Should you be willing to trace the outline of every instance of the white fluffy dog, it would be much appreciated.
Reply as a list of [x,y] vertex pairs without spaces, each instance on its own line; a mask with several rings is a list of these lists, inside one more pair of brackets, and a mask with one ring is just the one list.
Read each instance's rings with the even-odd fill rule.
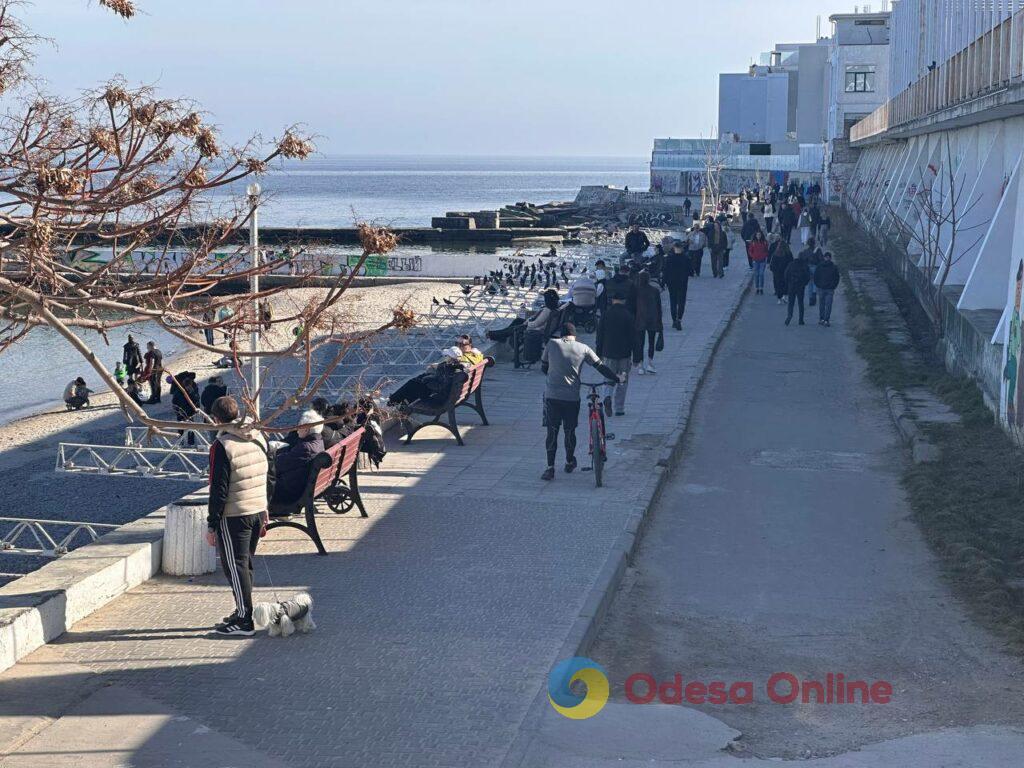
[[260,629],[266,628],[270,637],[278,636],[287,637],[297,631],[301,633],[309,633],[316,628],[312,615],[313,600],[308,593],[299,593],[290,600],[276,603],[263,602],[257,603],[253,606],[253,620],[256,627]]

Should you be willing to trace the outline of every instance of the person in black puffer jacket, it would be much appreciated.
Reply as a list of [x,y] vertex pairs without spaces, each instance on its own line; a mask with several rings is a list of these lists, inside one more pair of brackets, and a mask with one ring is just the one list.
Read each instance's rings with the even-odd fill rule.
[[686,305],[689,279],[692,274],[692,264],[689,253],[685,251],[681,242],[677,241],[673,246],[671,253],[667,256],[664,271],[664,283],[668,289],[670,301],[670,313],[672,321],[672,327],[677,330],[681,330],[681,323],[685,310]]
[[602,359],[603,364],[620,376],[619,384],[606,384],[606,395],[604,399],[605,415],[612,416],[612,398],[614,394],[614,410],[616,415],[624,415],[629,373],[632,365],[632,358],[635,339],[635,318],[626,305],[626,297],[621,293],[613,293],[609,299],[609,304],[598,325],[595,351]]
[[275,455],[276,482],[272,499],[272,505],[292,504],[302,496],[308,479],[310,466],[316,456],[325,450],[322,435],[322,423],[323,417],[314,410],[307,410],[301,416],[296,430],[286,437],[286,446],[279,449]]
[[825,252],[813,278],[819,294],[819,325],[830,326],[830,322],[834,293],[840,282],[840,272],[834,263],[831,252]]
[[[182,422],[189,422],[197,411],[200,401],[200,397],[196,381],[196,373],[188,371],[184,371],[172,379],[171,389],[172,399],[172,405],[177,421]],[[188,431],[188,444],[191,446],[195,444],[195,432]],[[179,435],[183,434],[185,430],[179,430]]]
[[202,410],[208,414],[211,414],[214,401],[227,394],[227,387],[220,376],[212,376],[204,388],[200,397],[200,403]]
[[788,314],[785,322],[787,326],[792,322],[795,304],[799,304],[799,324],[804,326],[804,292],[810,280],[811,275],[807,260],[806,251],[804,251],[787,267],[785,275],[788,297]]
[[[649,273],[641,270],[637,279],[636,309],[635,314],[636,343],[633,359],[638,375],[656,372],[653,362],[656,349],[656,341],[659,334],[663,332],[662,305],[659,287],[651,283]],[[644,357],[645,340],[647,348],[646,363]]]

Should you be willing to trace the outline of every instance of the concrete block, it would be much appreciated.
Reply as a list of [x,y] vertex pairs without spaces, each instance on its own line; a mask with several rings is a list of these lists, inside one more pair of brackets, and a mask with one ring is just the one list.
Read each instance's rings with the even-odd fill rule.
[[5,586],[0,589],[0,671],[5,670],[39,647],[61,635],[76,622],[89,615],[118,596],[152,577],[160,570],[165,507],[150,515],[121,527],[93,543],[80,548]]
[[459,217],[433,217],[430,224],[434,228],[445,229],[468,230],[476,230],[476,220],[471,217],[461,216]]

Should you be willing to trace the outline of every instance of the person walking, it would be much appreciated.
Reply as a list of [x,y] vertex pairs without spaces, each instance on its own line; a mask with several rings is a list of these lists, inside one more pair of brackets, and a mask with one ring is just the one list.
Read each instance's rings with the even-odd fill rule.
[[772,272],[774,292],[777,298],[777,304],[783,304],[788,293],[786,282],[786,271],[794,259],[788,242],[784,240],[777,234],[772,234],[775,241],[770,247],[771,251],[769,266]]
[[606,385],[606,395],[603,402],[606,415],[610,417],[613,413],[613,395],[614,397],[614,415],[619,416],[625,415],[625,404],[633,355],[633,350],[635,339],[635,318],[626,305],[626,297],[620,294],[615,294],[609,297],[609,305],[602,315],[597,329],[596,350],[604,365],[618,377],[618,382],[614,384],[610,383]]
[[[637,369],[637,375],[655,374],[656,370],[653,362],[659,334],[663,334],[663,327],[661,294],[658,286],[651,282],[650,275],[645,269],[638,274],[635,317],[636,338],[633,359]],[[647,349],[646,363],[644,358],[645,340]]]
[[716,220],[712,223],[711,232],[707,237],[709,247],[711,254],[711,261],[713,277],[718,278],[723,278],[725,273],[725,264],[726,252],[728,248],[728,237],[726,232],[722,226],[721,222]]
[[756,294],[761,296],[764,292],[765,272],[769,254],[769,246],[764,233],[758,230],[748,246],[748,255],[751,261],[754,272],[754,283]]
[[633,224],[625,237],[625,246],[628,258],[639,262],[644,254],[650,246],[650,241],[645,233],[641,231],[638,224]]
[[[220,431],[210,447],[210,484],[207,521],[207,543],[217,548],[224,572],[232,589],[236,610],[213,628],[215,633],[226,636],[253,636],[255,629],[252,619],[253,560],[262,531],[268,522],[268,502],[274,488],[274,462],[268,459],[266,439],[256,431],[242,436],[234,432]],[[227,425],[239,421],[239,408],[233,397],[225,396],[214,402],[211,415],[217,424]]]
[[741,229],[741,238],[743,239],[748,262],[748,269],[754,270],[753,262],[749,250],[750,243],[753,241],[755,234],[761,231],[760,225],[755,216],[750,215],[745,221]]
[[817,302],[816,287],[814,281],[814,275],[816,270],[822,259],[822,252],[813,237],[808,240],[806,248],[802,252],[806,259],[810,273],[810,278],[807,289],[807,298],[808,306],[814,306]]
[[682,330],[681,322],[685,311],[688,289],[688,283],[692,273],[692,264],[690,254],[683,250],[682,243],[676,242],[671,252],[666,259],[664,271],[664,281],[669,293],[670,311],[672,326],[675,330]]
[[840,281],[840,275],[830,252],[825,252],[813,278],[819,294],[819,324],[829,328],[834,295]]
[[691,276],[700,277],[704,251],[707,243],[706,236],[703,230],[695,223],[691,228],[687,238],[687,253],[689,257],[691,265]]
[[765,224],[764,229],[767,236],[773,233],[776,214],[776,209],[774,203],[770,200],[765,202],[763,209],[763,216]]
[[804,325],[804,292],[810,279],[810,271],[806,259],[806,252],[804,251],[787,267],[785,277],[788,296],[788,311],[785,323],[788,327],[792,323],[795,303],[799,305],[799,325]]
[[609,383],[616,383],[621,379],[603,363],[595,351],[576,339],[576,328],[571,322],[563,325],[561,337],[548,341],[541,358],[541,367],[546,376],[544,403],[544,424],[546,428],[546,449],[547,467],[542,476],[543,481],[554,480],[559,431],[564,428],[564,443],[566,455],[565,472],[572,473],[578,466],[575,455],[576,445],[576,433],[581,405],[580,390],[581,384],[580,373],[584,364],[592,365]]
[[796,217],[792,205],[787,202],[783,202],[778,209],[778,221],[782,240],[787,243],[791,243],[792,233],[796,223]]
[[145,368],[143,374],[143,379],[148,381],[150,388],[150,397],[147,404],[156,404],[161,402],[161,392],[163,369],[163,354],[151,340],[147,345],[147,351],[144,356]]
[[210,307],[206,307],[203,312],[201,318],[204,325],[203,331],[206,344],[212,347],[215,343],[214,332],[212,327],[215,317],[214,313]]
[[689,197],[686,197],[683,204],[685,220],[689,220],[691,215],[692,203]]
[[817,232],[817,238],[818,245],[822,248],[827,248],[831,226],[831,220],[829,215],[826,210],[822,215],[819,221]]
[[806,245],[812,238],[811,216],[809,210],[802,210],[799,215],[798,222],[798,226],[800,234],[801,242]]
[[143,357],[139,346],[130,333],[127,340],[123,347],[123,351],[122,362],[126,369],[128,380],[134,379],[143,366]]

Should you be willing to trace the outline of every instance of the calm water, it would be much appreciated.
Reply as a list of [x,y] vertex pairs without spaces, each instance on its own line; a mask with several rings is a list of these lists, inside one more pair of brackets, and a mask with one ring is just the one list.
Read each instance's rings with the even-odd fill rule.
[[[429,226],[431,218],[452,210],[497,208],[522,201],[540,203],[573,199],[581,186],[608,184],[640,191],[648,187],[649,179],[647,158],[335,157],[321,157],[299,163],[291,162],[259,179],[269,199],[260,214],[263,226],[350,227],[354,218],[375,220],[398,227]],[[244,184],[230,191],[239,193]]]
[[[649,186],[646,158],[480,158],[453,157],[324,157],[285,165],[260,179],[269,201],[261,210],[261,225],[269,227],[348,227],[355,217],[406,227],[429,225],[431,217],[453,210],[495,208],[521,201],[540,203],[573,199],[580,186],[608,184],[638,190]],[[95,378],[77,355],[52,333],[41,328],[0,357],[0,423],[61,405],[60,397],[67,382],[79,374],[95,387]],[[403,248],[395,255],[412,275],[471,276],[497,267],[502,252],[478,253],[466,250],[447,252],[431,249]],[[121,330],[107,347],[96,335],[87,340],[110,367],[118,360],[128,330]],[[131,329],[141,344],[153,338],[169,358],[182,344],[169,335],[146,328]],[[413,262],[422,264],[421,269],[407,269]],[[245,185],[228,192],[242,193]]]

